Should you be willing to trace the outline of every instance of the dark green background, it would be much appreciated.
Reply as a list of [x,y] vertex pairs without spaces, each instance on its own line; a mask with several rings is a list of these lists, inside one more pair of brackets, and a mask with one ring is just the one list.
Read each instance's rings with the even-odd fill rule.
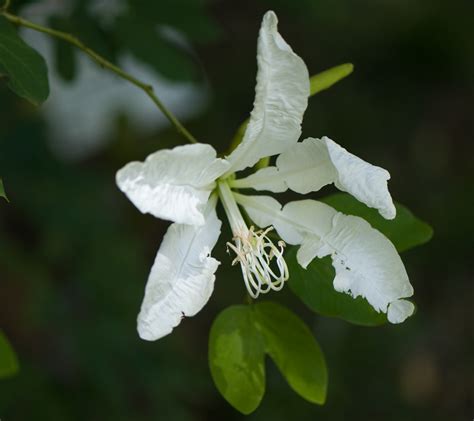
[[[249,420],[467,420],[473,417],[473,350],[472,275],[473,231],[474,2],[467,0],[396,0],[162,1],[132,1],[138,11],[133,17],[145,27],[157,17],[186,32],[197,50],[198,65],[189,72],[190,59],[177,58],[165,48],[158,53],[148,41],[150,59],[172,77],[192,77],[210,86],[211,100],[204,114],[186,124],[196,137],[224,152],[235,130],[252,108],[256,64],[255,53],[257,32],[263,12],[271,8],[280,16],[280,32],[307,64],[311,74],[350,60],[357,67],[353,76],[312,99],[304,120],[304,136],[328,135],[354,153],[391,171],[390,187],[394,197],[435,228],[435,237],[430,244],[402,254],[416,292],[417,314],[402,325],[364,328],[310,314],[287,289],[270,297],[295,309],[309,323],[326,355],[329,372],[328,401],[324,407],[310,405],[293,393],[270,362],[267,366],[267,392],[262,405]],[[0,325],[18,353],[22,371],[14,378],[0,381],[0,419],[7,420],[236,420],[244,417],[230,407],[214,388],[207,365],[207,343],[210,324],[217,313],[227,305],[242,302],[244,285],[223,249],[231,234],[225,230],[215,254],[223,263],[217,273],[216,290],[207,307],[197,317],[185,320],[173,335],[152,344],[139,340],[134,327],[147,274],[168,223],[140,214],[115,187],[114,172],[129,160],[140,159],[153,150],[183,142],[171,129],[139,140],[122,118],[118,120],[116,135],[106,150],[78,164],[64,163],[55,158],[48,147],[42,119],[36,110],[0,85],[0,169],[11,203],[0,202]],[[91,44],[111,57],[129,41],[132,50],[141,45],[128,34],[98,32],[99,38],[90,37]],[[80,13],[70,21],[81,27]]]

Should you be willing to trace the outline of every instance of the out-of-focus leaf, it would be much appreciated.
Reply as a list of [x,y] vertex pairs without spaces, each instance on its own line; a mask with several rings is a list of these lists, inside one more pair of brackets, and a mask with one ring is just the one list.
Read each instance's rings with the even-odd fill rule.
[[79,38],[82,42],[97,53],[109,60],[115,63],[117,54],[117,49],[123,47],[120,45],[116,45],[112,31],[109,27],[105,27],[96,17],[92,15],[87,1],[77,1],[69,19],[62,19],[61,23],[67,31]]
[[7,79],[7,84],[13,92],[34,104],[38,105],[45,101],[49,94],[49,87],[46,63],[41,55],[28,45],[20,38],[15,29],[4,17],[0,16],[0,76]]
[[322,315],[332,317],[340,318],[355,324],[367,326],[376,326],[384,323],[387,321],[385,313],[377,313],[369,303],[364,298],[360,297],[354,298],[347,294],[334,290],[333,283],[335,272],[332,266],[330,257],[326,257],[322,259],[314,259],[306,269],[302,268],[297,261],[296,257],[297,247],[293,247],[287,253],[285,257],[288,265],[290,274],[289,285],[292,291],[312,310]]
[[251,306],[232,306],[220,313],[212,325],[209,342],[209,364],[213,380],[221,394],[231,405],[244,414],[248,414],[254,411],[260,403],[265,390],[264,344],[260,334],[254,322]]
[[[76,54],[75,49],[73,46],[62,40],[55,38],[53,39],[54,45],[54,61],[55,67],[59,75],[66,81],[72,81],[76,75]],[[74,32],[72,27],[67,20],[60,17],[52,17],[49,22],[51,27],[55,28],[55,29],[71,33]]]
[[308,327],[293,313],[279,304],[271,302],[262,302],[253,306],[256,317],[257,325],[265,341],[265,350],[270,356],[293,390],[312,403],[323,404],[326,398],[328,376],[323,353]]
[[118,19],[115,26],[116,34],[122,44],[138,59],[150,65],[158,72],[164,76],[172,80],[192,80],[197,78],[196,66],[189,53],[175,43],[171,42],[158,31],[155,24],[149,24],[133,17],[131,14]]
[[181,32],[194,41],[201,42],[206,42],[216,40],[219,36],[221,32],[215,21],[211,18],[206,9],[206,4],[201,0],[162,0],[158,1],[140,0],[127,0],[132,14],[139,16],[139,20],[146,24],[156,25],[156,24],[169,26]]
[[5,200],[9,201],[9,200],[6,194],[2,178],[0,178],[0,197],[4,198]]
[[396,203],[397,214],[395,219],[391,220],[387,220],[380,215],[375,209],[369,208],[348,194],[342,193],[336,193],[321,200],[342,213],[361,217],[371,224],[373,227],[381,232],[391,240],[399,252],[404,251],[427,242],[432,238],[433,231],[430,226],[413,215],[407,208],[400,204]]
[[352,73],[354,68],[353,64],[349,63],[339,65],[331,68],[315,75],[310,78],[310,94],[311,96],[329,88]]
[[18,372],[19,368],[18,361],[16,356],[9,342],[1,330],[0,331],[0,378],[10,377]]

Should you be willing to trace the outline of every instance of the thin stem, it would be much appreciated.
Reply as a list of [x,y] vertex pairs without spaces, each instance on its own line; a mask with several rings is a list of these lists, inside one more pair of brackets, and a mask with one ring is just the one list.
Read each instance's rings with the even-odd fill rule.
[[81,42],[78,38],[68,33],[56,30],[39,25],[7,12],[6,11],[11,1],[6,0],[3,7],[1,14],[12,23],[40,32],[44,33],[65,41],[75,46],[81,50],[99,65],[104,68],[108,69],[116,74],[144,91],[153,102],[159,109],[175,127],[179,133],[183,135],[191,143],[198,143],[194,137],[179,121],[174,115],[161,101],[154,92],[153,86],[143,82],[131,75],[101,56]]

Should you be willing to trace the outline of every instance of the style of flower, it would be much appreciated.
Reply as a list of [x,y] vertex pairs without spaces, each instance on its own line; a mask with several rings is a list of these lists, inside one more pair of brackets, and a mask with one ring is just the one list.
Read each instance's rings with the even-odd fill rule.
[[[240,264],[244,282],[249,294],[255,298],[262,293],[282,288],[290,275],[284,256],[285,243],[299,246],[296,259],[304,269],[316,257],[331,256],[335,270],[334,289],[356,296],[363,296],[378,312],[386,312],[390,323],[400,323],[413,313],[414,305],[403,299],[414,294],[405,269],[393,244],[361,218],[340,213],[324,203],[313,200],[294,201],[282,206],[274,197],[239,193],[243,189],[267,190],[276,193],[289,189],[301,194],[314,192],[331,183],[379,212],[385,218],[394,219],[396,211],[387,187],[389,173],[358,158],[328,138],[308,138],[299,143],[301,124],[310,93],[309,76],[304,63],[277,32],[277,16],[269,10],[264,16],[259,34],[257,55],[258,69],[254,107],[242,141],[234,151],[224,159],[218,158],[214,149],[208,144],[193,144],[153,153],[143,162],[131,162],[117,172],[117,185],[140,211],[173,222],[164,237],[150,273],[138,321],[138,332],[142,339],[156,340],[170,333],[184,317],[194,316],[206,304],[214,288],[215,275],[219,262],[210,255],[220,235],[221,223],[216,214],[216,203],[221,201],[233,234],[232,242],[227,243],[229,251],[235,253],[234,264]],[[237,172],[254,166],[261,158],[279,155],[274,166],[266,167],[244,178],[236,178]],[[238,206],[243,208],[255,225],[248,227]],[[282,240],[274,242],[269,234],[274,229]]]

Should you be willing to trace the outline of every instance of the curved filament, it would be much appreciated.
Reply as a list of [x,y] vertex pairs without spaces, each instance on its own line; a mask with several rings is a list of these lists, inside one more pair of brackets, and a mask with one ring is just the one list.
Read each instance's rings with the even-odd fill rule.
[[281,240],[275,245],[267,235],[274,227],[269,227],[264,230],[255,231],[253,226],[243,232],[243,234],[234,236],[235,245],[229,242],[226,245],[235,252],[236,256],[232,263],[233,265],[240,263],[242,273],[247,290],[252,298],[257,298],[260,293],[266,293],[271,290],[278,291],[282,289],[285,282],[289,277],[288,267],[284,259],[283,254],[285,243]]

